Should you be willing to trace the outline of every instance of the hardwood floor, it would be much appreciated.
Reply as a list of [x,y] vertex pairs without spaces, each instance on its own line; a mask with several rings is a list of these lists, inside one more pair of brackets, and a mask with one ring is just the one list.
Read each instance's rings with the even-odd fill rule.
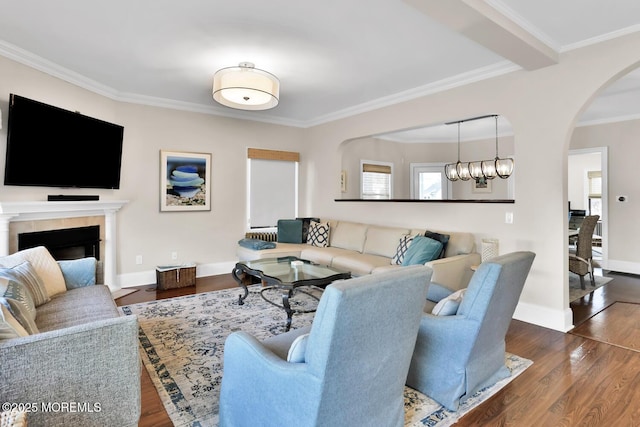
[[[640,353],[585,337],[556,331],[514,320],[511,324],[506,337],[507,351],[532,360],[534,364],[502,390],[460,420],[456,426],[640,426]],[[640,304],[640,276],[609,273],[614,280],[570,305],[574,313],[574,325],[579,325],[617,301]],[[123,305],[227,288],[237,286],[229,274],[198,279],[195,287],[155,292],[155,285],[143,287],[138,291],[117,300],[118,305]],[[172,426],[147,372],[143,368],[142,387],[142,413],[139,426],[168,427]],[[636,322],[631,316],[620,316],[615,322]],[[632,325],[619,327],[632,333],[637,331]]]

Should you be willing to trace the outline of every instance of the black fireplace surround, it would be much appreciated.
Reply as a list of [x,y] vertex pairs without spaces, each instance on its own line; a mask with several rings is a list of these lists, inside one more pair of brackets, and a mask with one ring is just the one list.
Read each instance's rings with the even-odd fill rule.
[[100,226],[89,226],[85,227],[70,228],[46,231],[22,233],[18,235],[18,249],[21,250],[41,246],[45,246],[56,260],[65,260],[76,259],[84,257],[94,257],[100,261]]

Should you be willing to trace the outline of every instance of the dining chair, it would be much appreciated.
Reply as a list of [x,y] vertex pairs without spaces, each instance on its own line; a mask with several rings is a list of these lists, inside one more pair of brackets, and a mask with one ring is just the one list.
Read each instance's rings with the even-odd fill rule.
[[593,247],[593,234],[596,226],[599,219],[599,215],[585,216],[581,224],[578,235],[575,252],[569,251],[569,271],[580,276],[581,289],[585,290],[584,276],[590,273],[591,285],[595,287],[595,280],[593,272],[592,245]]

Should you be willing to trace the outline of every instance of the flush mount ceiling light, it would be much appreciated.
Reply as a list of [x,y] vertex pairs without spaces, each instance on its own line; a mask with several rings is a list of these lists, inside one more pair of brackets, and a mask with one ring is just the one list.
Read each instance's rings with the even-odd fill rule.
[[[454,124],[458,124],[458,161],[455,163],[445,164],[445,174],[448,180],[452,181],[463,180],[465,181],[471,178],[478,180],[485,179],[490,180],[499,177],[505,179],[509,177],[512,173],[514,168],[514,160],[511,158],[499,158],[498,151],[498,115],[487,115],[458,121],[446,123],[447,125]],[[466,163],[460,162],[460,124],[464,122],[488,118],[492,116],[495,120],[495,137],[496,153],[495,158],[490,160],[474,161]]]
[[272,108],[278,105],[279,99],[279,81],[276,76],[263,70],[257,69],[253,63],[247,62],[242,62],[236,67],[229,67],[218,70],[214,75],[213,92],[213,96],[214,100],[221,104],[232,108],[244,110],[264,110]]

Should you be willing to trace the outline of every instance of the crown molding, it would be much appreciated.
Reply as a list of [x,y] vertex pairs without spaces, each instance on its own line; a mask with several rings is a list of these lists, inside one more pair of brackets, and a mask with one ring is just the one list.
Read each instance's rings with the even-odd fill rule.
[[613,116],[604,118],[582,121],[578,122],[575,127],[583,127],[600,125],[607,124],[636,120],[640,120],[640,113],[634,113],[634,114],[619,116]]
[[562,46],[550,36],[505,4],[500,0],[486,0],[486,3],[495,9],[532,36],[537,39],[542,43],[546,45],[557,53],[559,53]]
[[209,105],[205,105],[118,91],[112,88],[9,43],[0,40],[0,55],[77,86],[116,101],[184,111],[201,113],[238,119],[302,128],[307,128],[356,115],[428,95],[444,91],[519,70],[522,68],[508,61],[504,61],[449,77],[429,84],[367,102],[309,120],[294,120],[263,113],[257,114]]
[[387,96],[328,114],[307,122],[307,127],[311,127],[363,113],[430,95],[506,74],[523,69],[521,67],[509,61],[501,61],[501,62],[450,77],[422,86],[414,88],[395,94]]
[[640,32],[640,24],[636,24],[628,27],[611,32],[587,39],[574,43],[565,45],[560,48],[560,53],[562,53],[581,48],[596,44],[613,39],[634,33]]
[[70,83],[87,90],[112,99],[116,99],[117,91],[112,88],[55,63],[2,40],[0,40],[0,55],[37,70]]

